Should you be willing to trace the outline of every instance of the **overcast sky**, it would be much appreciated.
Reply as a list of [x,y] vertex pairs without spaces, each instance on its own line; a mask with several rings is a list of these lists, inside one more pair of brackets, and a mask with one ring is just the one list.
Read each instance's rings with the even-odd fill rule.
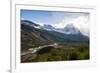
[[21,10],[21,19],[28,20],[32,21],[41,25],[46,24],[52,25],[53,26],[57,28],[62,28],[66,26],[66,25],[72,23],[70,24],[74,24],[77,28],[84,30],[86,33],[89,29],[89,14],[87,13],[78,13],[72,12],[74,13],[70,12],[66,12],[56,11],[58,12],[54,11],[46,11],[32,10]]

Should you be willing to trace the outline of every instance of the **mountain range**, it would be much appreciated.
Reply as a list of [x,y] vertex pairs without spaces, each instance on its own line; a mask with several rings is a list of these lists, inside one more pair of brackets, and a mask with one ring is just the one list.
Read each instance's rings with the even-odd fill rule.
[[52,43],[56,42],[61,43],[76,42],[89,42],[89,37],[84,35],[85,34],[82,34],[78,28],[77,28],[72,24],[67,24],[66,27],[62,28],[56,28],[49,24],[45,24],[42,26],[36,23],[32,22],[28,20],[21,20],[21,45],[22,49],[26,49],[31,46],[34,47],[38,46],[39,45],[49,44]]

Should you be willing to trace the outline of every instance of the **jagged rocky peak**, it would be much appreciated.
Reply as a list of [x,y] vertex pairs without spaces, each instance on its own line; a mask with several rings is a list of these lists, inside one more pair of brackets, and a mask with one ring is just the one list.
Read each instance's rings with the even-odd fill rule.
[[68,33],[72,34],[76,34],[80,33],[79,29],[72,23],[68,24],[63,28],[65,29],[62,29]]

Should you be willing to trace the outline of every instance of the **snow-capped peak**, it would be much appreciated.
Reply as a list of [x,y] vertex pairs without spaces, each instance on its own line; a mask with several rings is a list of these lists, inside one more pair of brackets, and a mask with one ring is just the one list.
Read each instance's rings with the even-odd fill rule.
[[66,32],[66,34],[79,34],[80,32],[78,28],[76,27],[71,23],[72,24],[67,24],[63,29],[64,32]]
[[44,24],[43,27],[45,30],[51,31],[55,29],[52,25],[46,24]]

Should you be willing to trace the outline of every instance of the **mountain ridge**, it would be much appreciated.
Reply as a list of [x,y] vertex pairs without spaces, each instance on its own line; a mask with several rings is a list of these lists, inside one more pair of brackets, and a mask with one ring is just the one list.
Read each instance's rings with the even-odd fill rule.
[[[30,46],[34,47],[40,45],[48,44],[57,42],[60,43],[67,42],[65,43],[72,42],[88,42],[89,40],[89,38],[80,33],[78,34],[66,34],[59,32],[56,31],[58,30],[55,31],[54,27],[52,31],[46,30],[45,30],[43,26],[40,26],[40,25],[33,22],[25,21],[24,20],[24,24],[22,20],[21,22],[21,38],[22,44],[21,42],[22,46],[21,46],[24,50],[25,48],[28,49],[25,47],[32,47]],[[36,27],[40,27],[41,28],[36,28]]]

